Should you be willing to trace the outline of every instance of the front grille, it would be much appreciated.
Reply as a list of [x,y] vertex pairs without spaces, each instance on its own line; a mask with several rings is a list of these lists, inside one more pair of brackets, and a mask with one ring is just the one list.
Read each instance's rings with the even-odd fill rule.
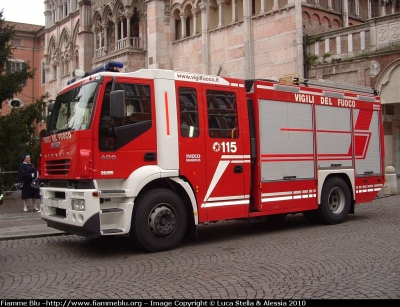
[[70,159],[62,159],[58,160],[46,161],[46,170],[48,175],[67,175],[69,174],[70,164]]

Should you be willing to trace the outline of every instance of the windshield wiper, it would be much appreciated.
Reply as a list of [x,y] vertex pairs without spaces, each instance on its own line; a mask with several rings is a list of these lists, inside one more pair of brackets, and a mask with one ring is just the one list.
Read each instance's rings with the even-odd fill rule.
[[52,134],[57,134],[63,132],[75,130],[76,129],[71,128],[73,127],[66,126],[68,127],[64,127],[59,129],[55,129],[51,132],[49,133]]

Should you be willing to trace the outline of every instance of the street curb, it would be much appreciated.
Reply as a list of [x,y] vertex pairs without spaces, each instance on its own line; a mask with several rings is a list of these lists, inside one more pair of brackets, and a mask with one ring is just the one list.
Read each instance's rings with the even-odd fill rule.
[[48,229],[50,230],[44,230],[40,232],[34,233],[28,230],[24,232],[25,231],[21,231],[17,234],[10,235],[6,235],[0,234],[0,241],[11,240],[17,239],[34,238],[41,237],[56,236],[67,235],[67,233],[60,231],[61,232],[56,232],[52,229]]

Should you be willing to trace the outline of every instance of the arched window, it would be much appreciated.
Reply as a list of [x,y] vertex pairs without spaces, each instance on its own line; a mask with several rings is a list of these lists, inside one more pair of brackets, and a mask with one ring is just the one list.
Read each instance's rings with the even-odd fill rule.
[[185,6],[184,13],[186,17],[185,24],[185,29],[184,27],[185,33],[184,37],[188,37],[192,35],[194,25],[193,24],[193,16],[191,10],[192,12],[192,6],[189,4]]
[[139,37],[139,13],[136,7],[135,6],[133,13],[133,14],[130,20],[130,23],[131,37]]
[[177,8],[172,15],[175,23],[175,40],[178,40],[182,38],[182,29],[180,16],[180,12]]

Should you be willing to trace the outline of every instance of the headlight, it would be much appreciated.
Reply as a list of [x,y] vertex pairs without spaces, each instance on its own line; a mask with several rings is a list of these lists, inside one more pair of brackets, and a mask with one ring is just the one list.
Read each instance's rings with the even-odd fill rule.
[[77,211],[85,211],[85,200],[81,199],[71,199],[71,209]]

